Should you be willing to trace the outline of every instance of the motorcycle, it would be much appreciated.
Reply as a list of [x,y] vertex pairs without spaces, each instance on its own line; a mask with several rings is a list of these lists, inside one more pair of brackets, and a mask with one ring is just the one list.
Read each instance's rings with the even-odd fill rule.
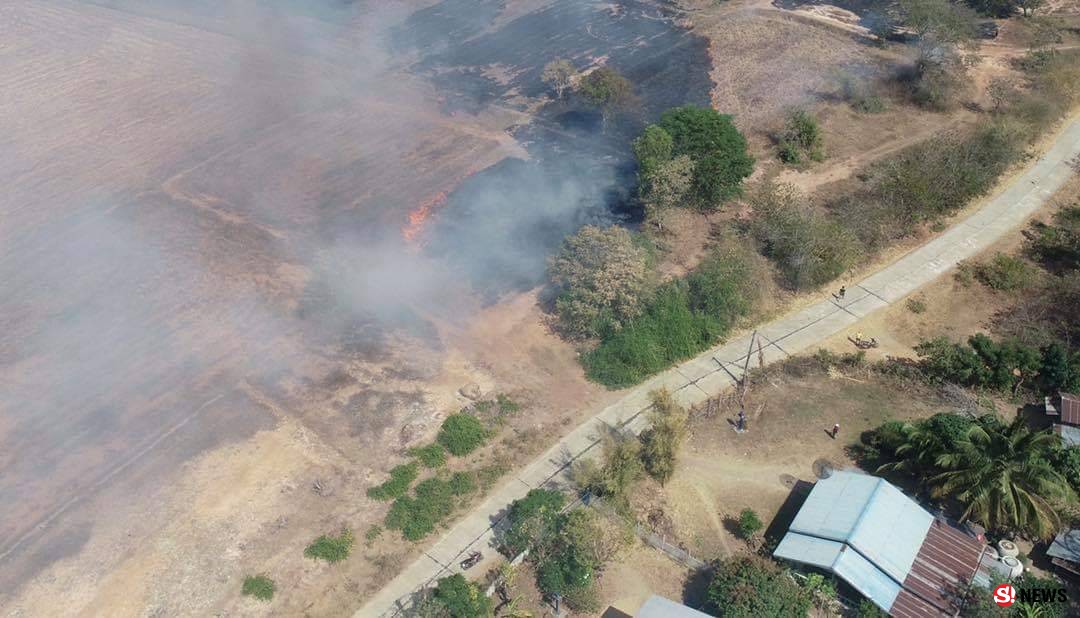
[[472,551],[466,558],[460,562],[460,566],[462,570],[467,570],[472,567],[479,563],[482,558],[481,552],[477,551]]

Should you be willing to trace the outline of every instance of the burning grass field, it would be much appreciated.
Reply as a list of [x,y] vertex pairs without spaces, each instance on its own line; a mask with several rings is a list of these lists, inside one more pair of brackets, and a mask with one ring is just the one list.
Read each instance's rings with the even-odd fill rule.
[[[441,417],[466,403],[456,392],[465,383],[521,392],[533,416],[521,422],[548,435],[607,396],[583,381],[572,349],[547,334],[531,294],[483,308],[472,289],[490,284],[497,299],[536,280],[547,248],[581,221],[582,208],[603,216],[609,189],[618,185],[627,134],[592,140],[595,126],[568,127],[548,110],[533,127],[529,119],[547,101],[536,78],[549,55],[616,64],[666,99],[647,110],[698,99],[707,91],[704,45],[645,2],[614,11],[602,2],[489,3],[497,9],[477,16],[467,3],[212,3],[50,0],[6,3],[0,10],[0,115],[6,146],[0,154],[0,280],[0,567],[0,612],[17,614],[192,615],[263,612],[257,601],[239,597],[243,576],[268,571],[278,582],[273,606],[283,613],[337,614],[353,607],[419,549],[395,539],[333,568],[302,558],[309,540],[347,525],[361,531],[383,514],[364,492],[413,443],[429,438]],[[555,194],[536,181],[557,171],[547,164],[568,153],[590,167]],[[493,271],[471,269],[539,230],[555,230]],[[530,195],[500,193],[518,174],[534,179]],[[566,28],[567,38],[538,51],[535,37]],[[462,31],[432,38],[430,28],[447,28],[446,16],[460,17]],[[671,62],[671,52],[699,60],[697,73]],[[463,178],[471,193],[454,194]],[[667,93],[674,77],[685,85]]]

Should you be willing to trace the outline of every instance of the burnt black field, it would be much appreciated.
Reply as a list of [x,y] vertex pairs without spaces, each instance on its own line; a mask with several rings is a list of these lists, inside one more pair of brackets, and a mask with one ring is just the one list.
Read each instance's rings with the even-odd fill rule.
[[[507,160],[467,179],[451,196],[437,217],[428,253],[450,262],[471,277],[475,288],[491,301],[507,291],[529,288],[541,282],[546,256],[556,249],[563,238],[585,224],[634,223],[640,215],[633,206],[634,168],[629,142],[666,109],[687,104],[708,106],[710,86],[707,40],[674,25],[675,12],[653,3],[625,1],[614,11],[610,3],[561,0],[498,27],[493,26],[505,3],[447,0],[415,14],[392,32],[391,47],[399,53],[419,55],[410,70],[437,85],[447,113],[478,113],[489,106],[522,107],[517,97],[546,98],[549,90],[540,78],[544,64],[556,58],[566,58],[581,70],[602,59],[633,82],[638,101],[634,108],[602,127],[600,115],[574,95],[544,105],[531,123],[516,128],[514,135],[530,153],[531,161]],[[484,75],[484,68],[494,66],[513,77],[502,82]]]

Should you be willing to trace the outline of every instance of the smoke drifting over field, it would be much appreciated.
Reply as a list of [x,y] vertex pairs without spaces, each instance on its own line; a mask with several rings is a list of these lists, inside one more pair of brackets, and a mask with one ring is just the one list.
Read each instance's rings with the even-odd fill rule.
[[[627,144],[643,123],[672,105],[708,102],[706,42],[674,26],[672,17],[652,2],[444,0],[415,12],[411,2],[102,0],[80,4],[19,0],[7,9],[0,32],[17,49],[0,68],[0,128],[10,145],[0,152],[0,282],[0,591],[14,589],[52,561],[78,550],[97,517],[79,506],[122,470],[172,472],[185,458],[273,422],[245,393],[255,388],[349,458],[373,457],[351,437],[359,423],[321,380],[345,363],[384,362],[392,352],[386,338],[397,331],[438,351],[441,343],[423,316],[458,317],[477,292],[487,301],[540,282],[546,257],[566,235],[585,223],[621,220],[632,173]],[[545,62],[565,57],[583,69],[607,63],[632,79],[643,104],[635,116],[603,133],[597,116],[575,101],[549,102],[539,76]],[[444,192],[409,243],[401,234],[415,208]],[[350,367],[349,385],[384,375]]]

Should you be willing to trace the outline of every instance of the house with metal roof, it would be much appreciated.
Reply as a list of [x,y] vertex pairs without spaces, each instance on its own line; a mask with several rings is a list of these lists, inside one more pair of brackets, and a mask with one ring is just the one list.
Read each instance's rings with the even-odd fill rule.
[[833,573],[894,618],[920,618],[930,616],[955,616],[959,610],[960,593],[968,588],[980,564],[984,548],[981,540],[951,526],[941,518],[936,518],[884,479],[844,470],[817,482],[791,524],[789,530],[773,553],[774,557]]
[[1075,575],[1080,575],[1080,529],[1069,529],[1058,534],[1046,552],[1054,565]]

